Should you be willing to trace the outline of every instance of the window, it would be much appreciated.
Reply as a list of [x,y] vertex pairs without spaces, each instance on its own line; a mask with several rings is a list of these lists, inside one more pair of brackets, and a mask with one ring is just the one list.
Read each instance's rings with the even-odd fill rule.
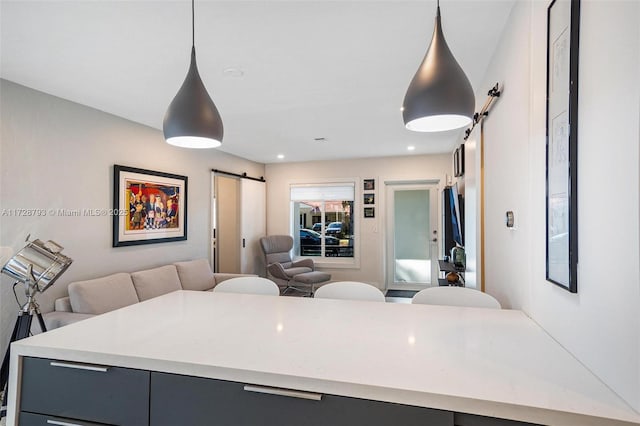
[[292,204],[292,226],[294,241],[294,255],[298,256],[330,258],[354,258],[354,245],[356,238],[354,223],[355,182],[342,183],[297,185],[291,185],[290,199]]

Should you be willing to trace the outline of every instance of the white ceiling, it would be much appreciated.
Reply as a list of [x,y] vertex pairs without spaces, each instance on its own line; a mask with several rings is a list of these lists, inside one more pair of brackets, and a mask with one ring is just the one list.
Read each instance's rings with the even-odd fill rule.
[[[196,48],[200,74],[223,118],[225,134],[221,150],[262,163],[402,155],[408,155],[407,146],[414,145],[416,154],[449,152],[460,137],[460,131],[437,134],[412,133],[403,127],[400,109],[405,91],[430,42],[435,13],[435,1],[272,1],[197,1],[196,6]],[[13,1],[1,0],[0,74],[2,78],[159,129],[166,109],[187,74],[191,40],[190,1]],[[484,102],[485,87],[478,87],[515,0],[441,0],[441,10],[446,40]],[[243,70],[243,77],[228,76],[224,71],[230,67]],[[276,154],[285,154],[285,160],[277,160]],[[318,137],[327,138],[325,142],[313,141]]]

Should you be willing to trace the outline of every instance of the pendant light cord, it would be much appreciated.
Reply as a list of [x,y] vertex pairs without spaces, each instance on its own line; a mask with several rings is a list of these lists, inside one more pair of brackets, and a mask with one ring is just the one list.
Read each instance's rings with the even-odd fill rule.
[[192,0],[192,48],[196,47],[195,46],[195,21],[194,4],[194,0]]

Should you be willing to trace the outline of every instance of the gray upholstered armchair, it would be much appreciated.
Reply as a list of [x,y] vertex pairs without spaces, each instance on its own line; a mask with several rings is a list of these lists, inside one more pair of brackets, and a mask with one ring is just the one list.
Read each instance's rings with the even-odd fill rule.
[[331,275],[327,273],[316,271],[314,263],[312,259],[304,259],[296,261],[292,260],[290,252],[293,247],[293,238],[288,235],[274,235],[260,238],[261,248],[265,256],[265,260],[267,267],[267,277],[276,282],[281,289],[281,293],[284,295],[290,290],[302,291],[312,296],[317,284],[328,282],[331,278]]

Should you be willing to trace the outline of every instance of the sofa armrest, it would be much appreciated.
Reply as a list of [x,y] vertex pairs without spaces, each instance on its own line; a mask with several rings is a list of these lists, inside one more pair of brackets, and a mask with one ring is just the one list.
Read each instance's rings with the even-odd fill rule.
[[73,312],[71,305],[70,298],[68,297],[62,297],[64,298],[59,298],[55,300],[54,305],[54,310],[58,312]]
[[71,312],[57,311],[47,313],[43,314],[43,318],[46,326],[48,330],[50,330],[64,326],[83,320],[97,316],[93,314],[84,314]]
[[311,259],[300,259],[302,260],[295,261],[292,263],[292,267],[306,267],[310,268],[313,272],[315,270],[315,266],[313,260]]

